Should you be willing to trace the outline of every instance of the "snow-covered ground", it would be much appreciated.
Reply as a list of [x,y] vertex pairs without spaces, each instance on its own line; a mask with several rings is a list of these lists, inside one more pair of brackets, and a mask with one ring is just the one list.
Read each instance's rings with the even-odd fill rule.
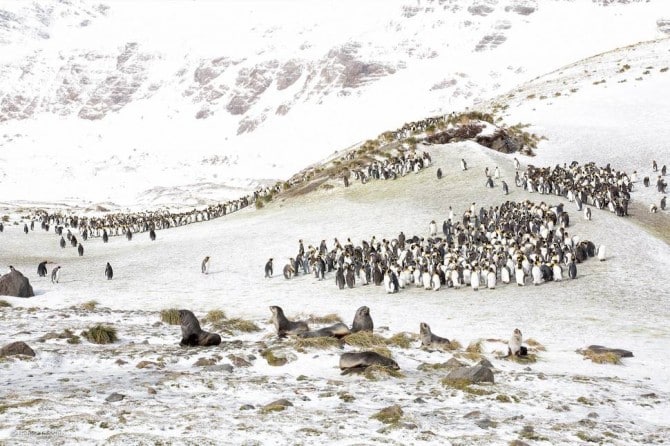
[[[572,213],[571,233],[607,246],[611,256],[604,263],[593,259],[579,266],[579,279],[533,287],[500,286],[493,291],[443,290],[436,292],[411,289],[390,296],[374,285],[339,291],[332,275],[324,282],[303,275],[288,281],[277,272],[297,249],[299,238],[310,244],[326,241],[396,236],[400,232],[427,236],[429,220],[444,220],[449,205],[460,213],[472,202],[488,207],[507,199],[555,202],[560,198],[526,193],[513,187],[509,196],[484,187],[483,168],[498,166],[510,185],[514,172],[511,159],[468,142],[428,148],[435,163],[429,169],[397,180],[333,189],[270,204],[260,211],[249,209],[219,219],[158,232],[155,243],[146,236],[112,238],[108,244],[89,239],[84,257],[77,257],[74,248],[61,249],[53,232],[22,233],[22,226],[7,225],[1,239],[0,263],[11,264],[29,276],[37,295],[30,299],[6,298],[14,307],[2,309],[3,328],[0,344],[23,339],[38,352],[34,360],[0,362],[3,373],[1,436],[11,444],[60,443],[196,442],[200,444],[392,443],[503,444],[518,438],[548,444],[575,444],[589,439],[614,444],[647,444],[664,442],[670,431],[670,386],[663,360],[670,334],[664,277],[670,266],[670,247],[639,228],[635,216],[621,219],[605,211],[596,211],[591,223]],[[288,342],[275,340],[268,305],[280,305],[291,318],[336,313],[349,324],[357,307],[368,305],[379,333],[387,337],[398,332],[418,333],[419,322],[428,322],[436,333],[466,345],[479,339],[508,339],[514,327],[545,346],[537,363],[527,365],[496,359],[506,346],[499,342],[484,342],[485,355],[496,367],[496,384],[484,387],[490,394],[474,395],[442,386],[445,371],[418,371],[420,364],[446,362],[452,354],[419,350],[417,340],[411,348],[390,347],[405,377],[371,381],[359,376],[339,376],[339,349],[295,351]],[[181,349],[179,327],[160,323],[159,310],[174,307],[192,309],[201,319],[209,310],[222,309],[229,316],[254,320],[262,330],[256,333],[224,335],[222,347]],[[72,346],[61,340],[36,341],[45,334],[70,329],[76,334],[99,321],[116,326],[121,341],[106,347],[83,342]],[[635,357],[618,366],[592,364],[574,351],[593,343],[633,350]],[[285,343],[296,359],[281,367],[268,366],[259,351]],[[369,416],[394,403],[405,411],[399,427],[389,428]],[[62,266],[61,282],[55,285],[33,272],[43,259]],[[261,406],[283,397],[294,404],[282,412],[262,413]],[[275,258],[275,277],[263,279],[263,266],[269,257]],[[232,354],[249,360],[250,367],[220,367],[233,361]],[[201,275],[198,264],[205,255],[211,255],[210,275]],[[115,279],[106,281],[103,272],[106,261],[114,266]],[[104,402],[113,391],[127,395],[120,403]],[[602,162],[608,154],[584,152],[582,156]],[[100,308],[89,312],[80,305],[93,299]],[[200,358],[213,358],[211,367],[193,365]],[[440,182],[433,174],[439,165],[446,175]],[[467,158],[470,170],[462,172],[458,160]],[[153,361],[160,366],[136,368],[141,361]]]
[[[561,197],[530,194],[514,187],[512,158],[467,142],[421,148],[432,154],[433,166],[397,180],[323,189],[304,196],[276,199],[258,211],[251,207],[219,219],[158,232],[153,243],[145,232],[133,238],[89,239],[82,258],[70,246],[62,250],[53,231],[23,233],[24,200],[91,207],[111,189],[123,204],[144,188],[167,185],[140,200],[141,206],[155,206],[175,191],[191,198],[183,205],[194,206],[216,196],[219,186],[203,187],[224,164],[230,168],[240,192],[256,186],[245,169],[257,154],[241,151],[226,160],[211,158],[208,147],[195,145],[180,165],[180,151],[159,152],[107,144],[122,141],[105,134],[99,147],[114,148],[117,158],[110,167],[105,153],[91,153],[106,181],[95,182],[95,163],[84,162],[77,152],[89,147],[58,147],[58,161],[40,138],[13,143],[14,133],[6,134],[2,168],[40,172],[52,186],[35,195],[31,178],[5,177],[1,200],[11,218],[0,235],[0,265],[12,265],[29,277],[37,295],[28,299],[1,297],[12,307],[0,307],[0,346],[21,339],[36,351],[35,359],[0,358],[0,441],[9,444],[458,444],[504,445],[516,439],[532,444],[662,444],[670,437],[670,381],[664,364],[670,332],[666,279],[670,266],[670,212],[647,213],[648,206],[661,198],[654,188],[651,160],[670,165],[667,91],[670,87],[668,39],[599,55],[531,81],[492,101],[503,111],[505,121],[531,123],[530,130],[546,136],[533,157],[519,157],[524,165],[547,166],[577,160],[638,172],[628,219],[595,209],[592,221],[586,221]],[[591,260],[579,265],[578,279],[523,288],[500,285],[493,291],[408,289],[390,296],[374,285],[338,291],[332,274],[324,282],[302,275],[287,281],[279,272],[297,251],[299,238],[310,244],[348,239],[393,238],[400,232],[428,236],[428,222],[445,220],[450,205],[459,214],[473,202],[485,208],[508,200],[563,201],[571,217],[570,233],[607,247],[608,261]],[[462,353],[421,351],[417,340],[410,348],[389,347],[404,376],[373,381],[354,375],[340,376],[338,355],[353,348],[298,351],[291,340],[277,340],[270,319],[269,305],[280,305],[291,319],[336,313],[349,325],[358,306],[370,306],[376,332],[386,337],[403,332],[417,335],[420,321],[430,324],[433,332],[463,344],[484,339],[484,356],[495,365],[495,384],[480,386],[481,395],[443,386],[441,380],[448,372],[418,366],[445,362],[454,355],[472,364]],[[223,332],[221,347],[181,349],[179,327],[162,323],[158,312],[170,308],[189,308],[202,320],[210,310],[222,309],[228,317],[251,320],[261,328],[257,333]],[[536,363],[523,364],[497,358],[515,327],[544,346]],[[88,343],[70,344],[64,339],[39,340],[49,333],[80,332],[101,321],[118,329],[119,342],[104,346]],[[593,364],[574,351],[592,343],[627,349],[635,354],[621,365]],[[379,100],[380,116],[354,127],[338,150],[360,139],[373,138],[395,114]],[[623,5],[608,6],[613,30],[648,13],[641,2],[624,14]],[[571,49],[580,58],[630,41],[620,35]],[[498,166],[511,188],[510,195],[484,187],[484,169]],[[398,425],[388,426],[369,417],[381,409],[398,403],[404,413]],[[45,259],[62,267],[60,284],[36,276],[37,264]],[[260,353],[269,347],[288,354],[291,360],[284,366],[270,366]],[[55,192],[53,162],[70,169],[72,182]],[[266,412],[261,407],[282,397],[294,404],[279,412]],[[44,116],[54,124],[54,137],[80,128]],[[97,122],[81,138],[92,143],[106,126]],[[582,21],[595,5],[591,2],[573,2]],[[263,266],[269,257],[275,258],[275,276],[263,279]],[[208,254],[212,258],[209,275],[200,274],[200,261]],[[535,14],[565,12],[556,1]],[[46,120],[18,123],[28,134]],[[114,280],[106,281],[103,272],[107,261],[115,268]],[[127,183],[126,190],[108,188],[117,175]],[[313,155],[326,156],[333,148],[327,144],[315,147]],[[568,44],[559,45],[561,64],[568,63]],[[114,391],[126,396],[119,402],[105,402]],[[161,142],[180,132],[166,127]],[[31,194],[6,196],[6,191],[23,189]],[[295,158],[286,151],[287,164],[309,161]],[[643,188],[642,177],[651,176],[653,187]],[[470,170],[461,172],[459,159],[466,158]],[[214,125],[198,137],[204,140],[213,134]],[[82,305],[93,300],[99,304],[92,310]],[[259,172],[273,163],[264,157]],[[442,180],[435,179],[438,166],[445,173]],[[417,95],[413,108],[425,106]],[[654,37],[642,29],[637,36]]]

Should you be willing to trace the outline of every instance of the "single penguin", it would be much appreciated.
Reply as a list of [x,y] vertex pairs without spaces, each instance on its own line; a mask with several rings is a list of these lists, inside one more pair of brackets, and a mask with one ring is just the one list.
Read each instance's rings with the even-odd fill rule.
[[47,261],[42,261],[44,262],[39,263],[37,270],[38,276],[41,277],[46,277],[47,273],[47,269],[46,267]]
[[589,207],[585,207],[584,212],[584,218],[588,221],[592,220],[591,219],[591,210]]
[[210,257],[208,256],[206,256],[203,260],[201,264],[201,272],[204,274],[208,274]]
[[463,171],[466,171],[467,169],[467,164],[466,162],[462,157],[461,162],[461,167]]
[[478,291],[480,284],[480,279],[479,268],[477,268],[472,271],[470,278],[470,283],[471,287],[474,291]]
[[665,210],[666,208],[666,196],[664,196],[660,201],[660,206],[661,210]]
[[150,239],[151,241],[155,241],[156,237],[156,234],[154,229],[152,227],[149,232]]
[[425,290],[429,290],[432,288],[431,283],[431,275],[425,267],[424,268],[424,269],[421,276],[421,280],[423,287]]
[[354,268],[348,265],[347,265],[345,269],[346,269],[345,278],[346,284],[348,288],[354,288],[355,284],[355,272]]
[[543,282],[542,273],[538,263],[536,262],[533,266],[531,270],[531,273],[534,285],[539,285]]
[[572,260],[568,268],[568,277],[571,279],[576,279],[577,277],[577,269],[576,264],[574,260]]
[[500,183],[502,183],[502,190],[504,195],[508,195],[509,193],[509,189],[507,184],[504,180]]
[[516,282],[518,286],[524,286],[524,279],[525,275],[523,267],[520,261],[516,266],[515,271],[515,276]]
[[60,271],[61,267],[59,266],[58,266],[54,268],[51,273],[51,282],[54,283],[58,283],[59,281]]
[[273,274],[273,258],[269,258],[269,259],[266,263],[264,268],[265,274],[265,278],[271,278]]
[[60,241],[59,243],[61,248],[65,248],[66,247],[66,243],[64,238],[61,235]]
[[341,290],[345,288],[346,282],[343,266],[338,266],[335,276],[336,280],[336,284],[339,289]]
[[502,266],[500,270],[501,274],[501,280],[503,284],[509,284],[510,280],[510,272],[507,266]]
[[283,270],[283,274],[286,280],[290,279],[293,275],[294,271],[293,263],[293,259],[291,259],[289,263],[284,266]]
[[496,285],[496,281],[497,279],[496,274],[493,269],[492,267],[487,274],[487,288],[490,289],[495,289]]
[[105,269],[105,276],[107,280],[111,280],[113,277],[113,270],[109,262],[107,262]]
[[79,243],[77,248],[79,256],[83,256],[84,252],[84,248],[82,244],[80,243]]
[[606,249],[605,245],[601,244],[598,248],[597,253],[599,261],[605,261],[606,259]]
[[28,234],[29,231],[28,226],[28,225],[24,223],[24,233],[27,234]]
[[562,281],[563,272],[561,267],[559,263],[554,263],[552,267],[553,273],[553,280],[556,281]]
[[104,228],[102,237],[103,243],[108,243],[109,237],[107,232]]
[[438,180],[442,178],[443,174],[441,168],[438,168],[437,171],[437,178]]

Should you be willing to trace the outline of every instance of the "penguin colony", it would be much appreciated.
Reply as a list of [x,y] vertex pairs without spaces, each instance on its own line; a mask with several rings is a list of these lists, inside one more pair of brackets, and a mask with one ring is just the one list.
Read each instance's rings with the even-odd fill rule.
[[[411,285],[435,291],[445,287],[458,289],[464,287],[493,289],[499,284],[515,283],[519,286],[562,280],[566,274],[573,279],[577,277],[577,264],[597,255],[595,243],[571,235],[568,231],[570,222],[568,213],[562,210],[562,205],[550,206],[542,202],[538,204],[526,201],[520,203],[508,201],[499,206],[476,210],[474,202],[463,214],[459,221],[454,221],[453,210],[442,226],[442,236],[436,236],[436,222],[429,223],[430,238],[415,236],[408,239],[402,231],[396,238],[378,240],[374,237],[355,246],[349,238],[343,245],[336,239],[334,249],[328,250],[325,240],[321,241],[318,249],[310,245],[305,252],[301,239],[298,252],[288,265],[293,275],[313,273],[318,279],[324,279],[327,273],[335,272],[335,283],[339,289],[354,288],[357,282],[362,285],[373,283],[384,288],[387,293],[394,293]],[[601,247],[602,257],[604,261],[605,248]]]
[[345,187],[348,187],[350,175],[353,175],[355,180],[360,180],[362,184],[366,184],[369,180],[386,180],[404,176],[412,172],[417,173],[431,164],[432,160],[430,156],[426,151],[419,154],[414,150],[409,150],[383,160],[376,160],[357,168],[347,172],[343,176]]

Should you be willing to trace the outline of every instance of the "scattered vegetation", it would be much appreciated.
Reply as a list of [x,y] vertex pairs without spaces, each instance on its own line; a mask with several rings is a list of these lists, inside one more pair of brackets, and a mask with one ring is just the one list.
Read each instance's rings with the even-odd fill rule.
[[541,344],[533,338],[530,338],[526,340],[526,344],[531,347],[538,351],[546,351],[546,348]]
[[271,349],[265,349],[260,353],[263,358],[266,359],[267,363],[272,366],[282,366],[288,363],[288,359],[284,356],[278,355]]
[[98,304],[99,303],[95,300],[91,300],[86,302],[81,305],[81,308],[87,311],[91,311],[95,310],[95,309]]
[[334,313],[331,313],[321,316],[311,314],[306,321],[310,324],[333,324],[343,322],[340,316]]
[[403,415],[403,411],[399,405],[394,405],[383,409],[378,412],[369,418],[375,419],[383,423],[393,425],[397,425]]
[[601,84],[606,83],[606,80],[604,79],[599,80],[601,81],[595,81],[594,80],[593,85],[597,85]]
[[262,209],[264,206],[263,202],[260,200],[255,200],[255,208],[258,209]]
[[5,300],[0,300],[0,308],[3,307],[12,307],[12,305],[8,302]]
[[493,392],[480,387],[473,384],[466,379],[459,380],[443,378],[441,381],[442,385],[449,388],[457,389],[469,394],[480,396],[492,395]]
[[664,73],[668,71],[669,69],[669,67],[663,67],[665,68],[661,68],[660,71],[662,73]]
[[468,346],[466,349],[466,352],[471,353],[476,353],[480,354],[483,353],[483,343],[480,339],[476,341],[472,341]]
[[224,321],[226,327],[230,330],[244,332],[246,333],[251,332],[256,332],[261,330],[259,326],[252,321],[247,320],[239,318],[231,318]]
[[364,377],[369,380],[373,381],[377,381],[388,377],[399,378],[405,378],[401,371],[392,369],[384,366],[378,365],[372,365],[367,367],[363,373]]
[[171,309],[165,309],[160,311],[160,317],[161,321],[170,325],[180,325],[180,321],[179,316],[178,309],[173,308]]
[[210,310],[207,314],[204,319],[205,322],[213,323],[218,322],[226,318],[224,311],[217,309],[213,310]]
[[361,331],[345,336],[343,339],[346,344],[351,346],[367,348],[378,347],[385,347],[387,344],[387,340],[381,336],[375,334],[370,332],[365,331]]
[[534,94],[531,94],[527,95],[526,99],[533,99],[537,96]]
[[584,355],[585,359],[589,359],[593,362],[599,364],[608,364],[621,365],[621,358],[616,354],[612,352],[597,353],[587,349],[579,352]]
[[416,341],[416,335],[409,333],[402,332],[394,335],[387,341],[389,345],[394,345],[406,349],[411,347],[412,342]]
[[327,349],[335,347],[340,347],[342,343],[338,339],[331,337],[316,337],[314,338],[296,338],[293,345],[296,350],[300,352],[303,352],[308,349]]
[[628,64],[624,64],[618,71],[618,73],[622,73],[630,69],[632,67]]
[[98,324],[82,332],[81,336],[85,338],[90,342],[98,344],[107,344],[116,342],[118,340],[117,336],[117,332],[114,327],[108,326],[102,324]]

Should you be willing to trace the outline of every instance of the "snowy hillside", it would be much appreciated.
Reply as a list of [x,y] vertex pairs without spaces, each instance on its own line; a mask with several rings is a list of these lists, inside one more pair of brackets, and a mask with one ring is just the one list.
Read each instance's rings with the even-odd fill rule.
[[4,200],[112,202],[122,205],[156,206],[168,203],[195,204],[234,197],[272,179],[284,179],[314,161],[411,120],[458,110],[574,61],[616,48],[667,35],[669,11],[665,2],[554,1],[544,2],[525,0],[478,1],[290,2],[111,2],[94,5],[87,2],[51,0],[37,3],[2,1],[0,5],[0,171]]

